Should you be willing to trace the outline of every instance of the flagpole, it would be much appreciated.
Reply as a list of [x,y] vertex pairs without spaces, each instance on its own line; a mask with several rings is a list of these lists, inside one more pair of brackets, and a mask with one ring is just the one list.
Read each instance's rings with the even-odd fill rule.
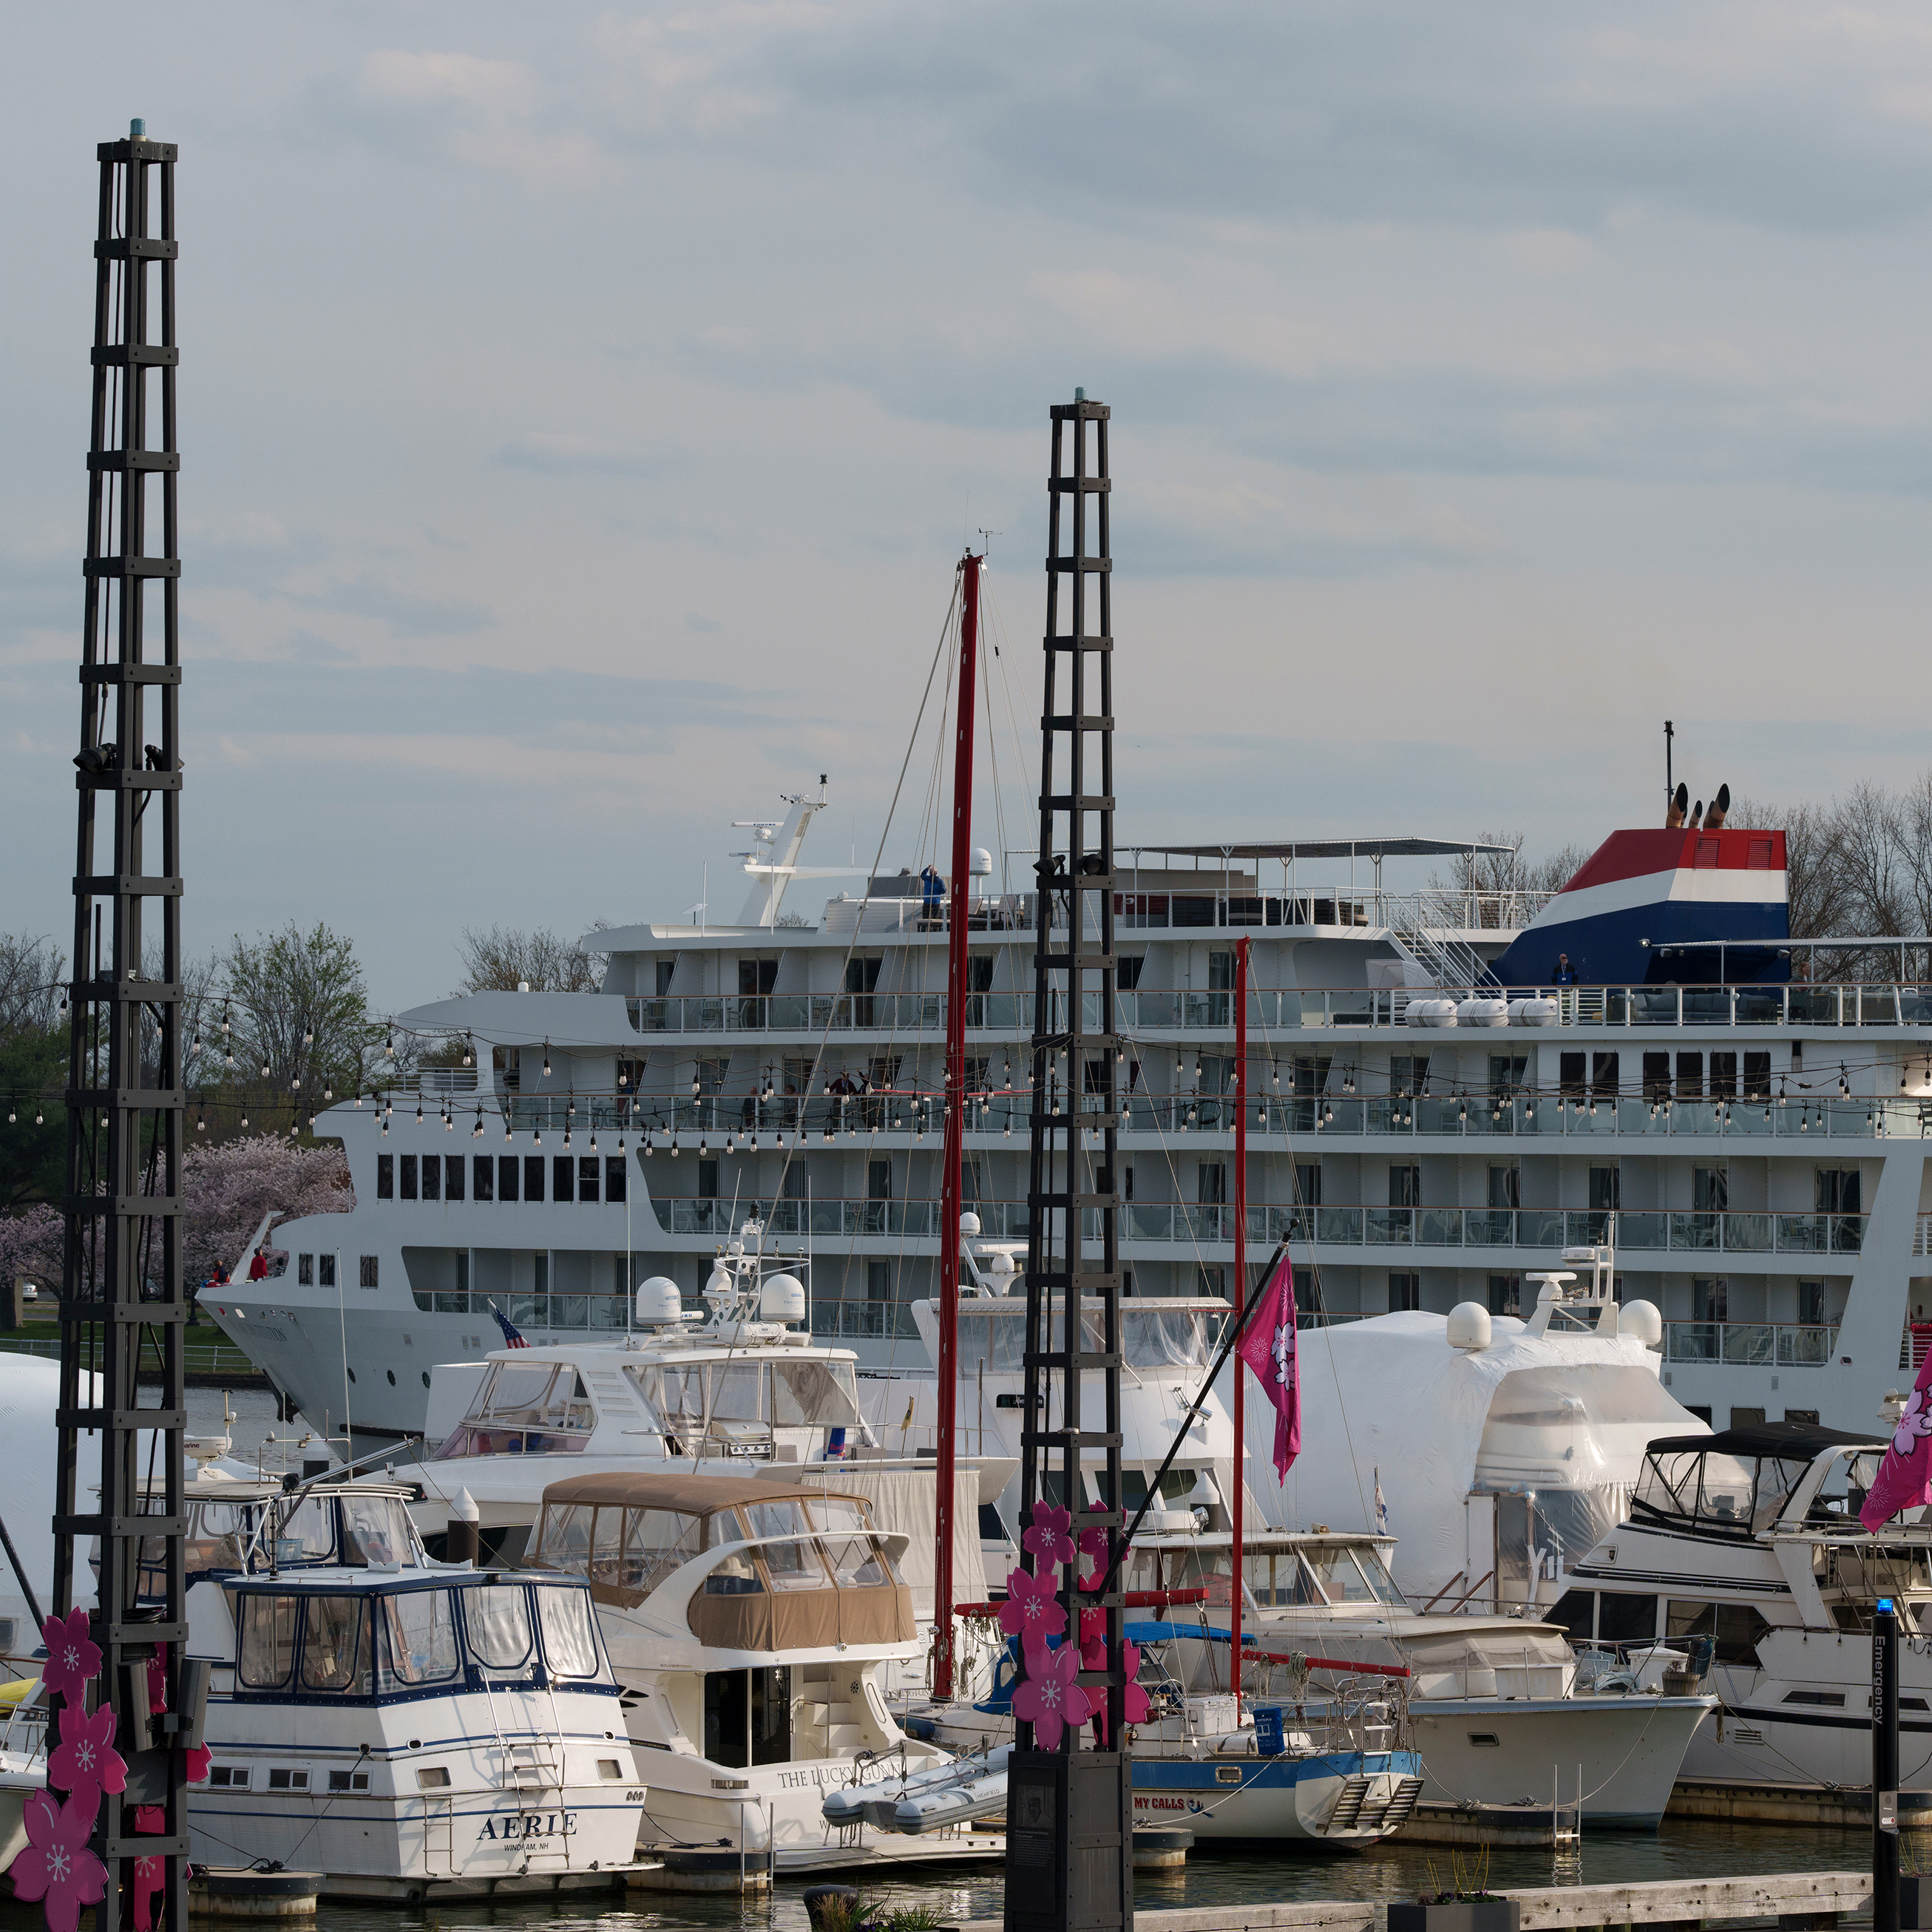
[[[1234,1304],[1244,1305],[1247,1292],[1245,1260],[1246,1186],[1246,1012],[1250,940],[1244,935],[1235,946],[1235,1105],[1234,1210]],[[1245,1486],[1245,1378],[1237,1365],[1233,1394],[1233,1436],[1234,1438],[1231,1613],[1231,1678],[1239,1726],[1241,1694],[1241,1645]]]
[[1214,1360],[1187,1411],[1177,1425],[1171,1444],[1158,1470],[1149,1480],[1146,1496],[1121,1537],[1117,1553],[1096,1588],[1082,1592],[1090,1600],[1096,1600],[1106,1594],[1144,1516],[1160,1493],[1160,1487],[1197,1415],[1205,1405],[1221,1371],[1229,1360],[1264,1293],[1273,1280],[1288,1250],[1288,1238],[1285,1236],[1274,1251],[1270,1261],[1236,1319],[1228,1325]]

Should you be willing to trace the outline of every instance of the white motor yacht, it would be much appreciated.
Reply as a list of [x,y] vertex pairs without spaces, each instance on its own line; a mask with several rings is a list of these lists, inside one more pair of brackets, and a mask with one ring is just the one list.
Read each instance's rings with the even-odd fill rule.
[[900,1730],[885,1701],[891,1672],[917,1660],[925,1648],[898,1565],[907,1538],[878,1532],[865,1497],[742,1476],[616,1472],[571,1476],[548,1490],[532,1559],[541,1570],[587,1582],[649,1780],[644,1843],[685,1870],[708,1850],[725,1869],[746,1862],[782,1874],[896,1863],[1003,1856],[1004,1832],[978,1830],[968,1820],[916,1838],[877,1830],[862,1815],[840,1826],[824,1817],[826,1793],[877,1776],[890,1763],[916,1770],[944,1762],[946,1754]]
[[[1588,1695],[1562,1628],[1510,1616],[1414,1612],[1388,1572],[1394,1539],[1357,1532],[1289,1533],[1262,1530],[1244,1539],[1243,1688],[1250,1701],[1322,1707],[1366,1673],[1402,1679],[1426,1799],[1495,1804],[1548,1803],[1557,1788],[1592,1826],[1654,1829],[1660,1820],[1694,1732],[1717,1701],[1710,1696],[1632,1690],[1630,1695]],[[1173,1667],[1192,1693],[1228,1688],[1232,1538],[1213,1532],[1194,1536],[1137,1538],[1125,1574],[1130,1589],[1206,1593],[1199,1609],[1176,1606],[1165,1613]]]
[[1628,1514],[1574,1567],[1569,1591],[1550,1614],[1568,1628],[1588,1664],[1648,1682],[1665,1654],[1708,1646],[1720,1707],[1694,1739],[1684,1770],[1693,1776],[1858,1788],[1870,1785],[1870,1627],[1877,1598],[1893,1598],[1905,1639],[1900,1652],[1901,1780],[1919,1780],[1932,1762],[1932,1528],[1918,1509],[1869,1534],[1857,1516],[1883,1454],[1887,1431],[1852,1433],[1789,1421],[1743,1425],[1712,1435],[1670,1436],[1653,1442]]
[[1648,1303],[1618,1301],[1614,1228],[1606,1242],[1564,1252],[1561,1263],[1526,1277],[1537,1297],[1529,1318],[1495,1317],[1474,1303],[1442,1316],[1410,1311],[1304,1331],[1300,1336],[1303,1454],[1282,1485],[1254,1474],[1268,1469],[1275,1418],[1266,1402],[1250,1402],[1246,1414],[1250,1495],[1266,1524],[1290,1531],[1319,1522],[1336,1529],[1391,1531],[1396,1539],[1390,1565],[1406,1600],[1418,1609],[1517,1612],[1549,1606],[1568,1588],[1564,1574],[1625,1512],[1651,1439],[1664,1434],[1693,1436],[1706,1428],[1659,1382],[1660,1317]]
[[[514,1562],[523,1553],[550,1485],[560,1478],[602,1472],[769,1480],[784,1486],[864,1494],[879,1526],[910,1538],[902,1573],[922,1623],[931,1622],[935,1561],[935,1465],[928,1448],[870,1424],[861,1408],[851,1351],[818,1345],[801,1328],[804,1293],[794,1277],[772,1271],[757,1223],[747,1222],[719,1256],[706,1292],[706,1315],[683,1314],[672,1285],[646,1282],[637,1294],[637,1333],[616,1343],[582,1339],[498,1350],[478,1363],[438,1365],[436,1388],[449,1388],[452,1420],[429,1457],[409,1470],[421,1491],[413,1514],[433,1549],[452,1517],[473,1506],[482,1546],[494,1560]],[[981,1508],[1006,1487],[1018,1464],[999,1456],[958,1460],[953,1570],[964,1595],[986,1594],[980,1561]]]

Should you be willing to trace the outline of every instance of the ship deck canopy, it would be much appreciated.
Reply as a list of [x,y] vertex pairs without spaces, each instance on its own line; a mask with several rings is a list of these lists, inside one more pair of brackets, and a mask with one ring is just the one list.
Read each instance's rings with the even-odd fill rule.
[[1510,854],[1516,847],[1478,838],[1450,839],[1416,836],[1310,838],[1206,844],[1193,843],[1120,844],[1117,849],[1122,856],[1256,861],[1264,860],[1292,862],[1300,860],[1364,858],[1378,862],[1385,858]]

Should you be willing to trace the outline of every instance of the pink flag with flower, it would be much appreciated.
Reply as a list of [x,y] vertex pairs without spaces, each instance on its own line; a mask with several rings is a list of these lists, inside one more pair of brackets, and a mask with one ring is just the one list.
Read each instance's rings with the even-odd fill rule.
[[1886,1521],[1904,1510],[1932,1500],[1932,1351],[1928,1351],[1909,1401],[1895,1428],[1876,1478],[1859,1513],[1861,1522],[1869,1532],[1876,1532]]
[[1238,1352],[1257,1378],[1276,1416],[1273,1460],[1279,1478],[1284,1480],[1300,1448],[1300,1409],[1296,1313],[1292,1262],[1285,1252],[1272,1277],[1264,1289],[1238,1346]]

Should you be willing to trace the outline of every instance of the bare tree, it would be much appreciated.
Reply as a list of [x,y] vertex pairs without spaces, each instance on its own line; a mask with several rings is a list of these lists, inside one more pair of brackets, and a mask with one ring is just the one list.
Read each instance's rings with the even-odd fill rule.
[[515,991],[526,983],[532,991],[581,992],[600,991],[604,979],[604,967],[576,941],[567,941],[548,929],[519,930],[494,926],[486,932],[465,928],[458,946],[465,976],[458,992]]
[[365,983],[350,940],[320,924],[306,934],[292,922],[285,931],[246,941],[236,934],[224,962],[238,1083],[294,1113],[315,1106],[334,1090],[353,1091],[363,1083],[380,1030],[369,1021]]
[[46,1034],[56,1028],[65,956],[46,938],[23,934],[0,934],[0,1037],[25,1033]]
[[1782,829],[1785,833],[1790,932],[1794,938],[1815,938],[1846,931],[1852,914],[1851,873],[1844,850],[1843,809],[1835,801],[1805,802],[1786,808],[1738,797],[1733,800],[1729,822],[1738,828]]
[[1428,884],[1433,890],[1473,894],[1476,900],[1478,923],[1489,927],[1511,922],[1504,916],[1503,895],[1514,893],[1550,894],[1565,886],[1588,860],[1588,850],[1571,843],[1540,859],[1526,859],[1522,850],[1524,835],[1520,831],[1484,831],[1478,835],[1479,844],[1508,847],[1508,850],[1465,855],[1450,876],[1432,873]]

